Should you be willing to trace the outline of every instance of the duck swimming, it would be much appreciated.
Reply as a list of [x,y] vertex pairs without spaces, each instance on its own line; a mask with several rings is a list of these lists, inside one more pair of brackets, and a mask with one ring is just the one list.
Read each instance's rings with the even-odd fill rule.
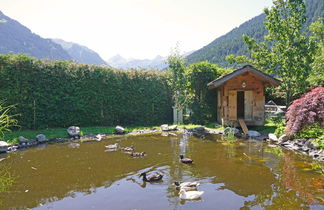
[[185,182],[181,183],[176,181],[175,183],[174,181],[174,185],[175,185],[181,188],[184,187],[196,187],[200,185],[200,183],[196,182]]
[[135,148],[132,144],[130,147],[122,147],[121,150],[127,152],[131,152],[135,150]]
[[186,191],[182,189],[183,190],[180,190],[179,194],[179,198],[181,199],[188,200],[192,200],[200,198],[201,196],[204,192],[205,191],[190,191],[186,192]]
[[145,173],[142,173],[141,172],[140,177],[143,177],[143,181],[149,182],[153,182],[161,180],[163,177],[163,175],[157,172],[152,174],[148,175],[144,172]]
[[141,157],[146,155],[146,153],[144,152],[131,152],[131,156],[134,157]]
[[197,187],[193,186],[192,187],[188,186],[180,187],[181,186],[176,186],[176,190],[182,191],[180,190],[191,191],[197,191]]
[[106,149],[113,150],[118,148],[119,144],[117,143],[114,144],[105,146]]
[[180,161],[183,163],[188,164],[190,164],[194,161],[193,160],[188,158],[184,158],[184,155],[180,155]]

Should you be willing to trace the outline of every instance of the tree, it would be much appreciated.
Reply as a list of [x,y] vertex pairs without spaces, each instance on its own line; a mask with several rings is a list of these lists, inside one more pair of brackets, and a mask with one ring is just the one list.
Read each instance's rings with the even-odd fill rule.
[[184,72],[185,72],[186,68],[185,61],[183,57],[181,57],[178,47],[176,47],[171,53],[171,54],[168,58],[168,63],[171,74],[170,75],[169,81],[171,88],[173,92],[174,107],[178,110],[181,110],[186,106],[187,102],[187,96],[188,94],[186,90],[186,80]]
[[313,87],[324,86],[324,25],[323,18],[321,18],[311,24],[310,27],[310,31],[312,31],[314,35],[312,38],[318,41],[318,47],[317,51],[315,55],[313,64],[311,65],[312,69],[312,71],[308,80],[310,83],[311,87]]
[[265,26],[269,34],[264,37],[264,41],[259,43],[254,39],[247,36],[248,35],[243,35],[244,42],[246,43],[250,53],[250,57],[242,56],[237,56],[231,55],[226,58],[231,62],[240,63],[249,63],[266,72],[281,78],[282,82],[281,87],[286,94],[286,105],[289,105],[294,98],[307,90],[308,84],[307,78],[309,77],[311,70],[311,66],[316,49],[316,42],[304,35],[303,28],[306,21],[306,10],[304,0],[274,0],[273,2],[274,6],[270,9],[265,9],[266,19]]

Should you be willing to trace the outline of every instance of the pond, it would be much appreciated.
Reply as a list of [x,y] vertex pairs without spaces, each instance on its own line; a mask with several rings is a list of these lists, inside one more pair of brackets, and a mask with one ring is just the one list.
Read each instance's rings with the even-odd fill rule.
[[[14,185],[6,192],[0,193],[0,209],[24,209],[28,208],[43,209],[241,209],[309,209],[322,209],[324,204],[324,177],[317,168],[324,165],[317,165],[305,156],[298,155],[290,151],[271,148],[264,142],[240,140],[230,143],[221,140],[222,136],[212,135],[203,140],[190,136],[180,134],[165,137],[156,135],[123,136],[90,143],[79,143],[68,142],[42,146],[0,156],[7,159],[0,162],[0,168],[8,168],[9,172],[15,179]],[[198,190],[205,191],[200,200],[189,201],[179,200],[178,192],[172,184],[175,181],[196,181],[200,183]],[[117,142],[122,146],[134,145],[137,152],[146,151],[147,157],[134,158],[127,154],[120,151],[106,151],[105,146]],[[151,172],[158,171],[164,174],[163,181],[155,183],[144,183],[139,176],[142,172]],[[191,166],[179,162],[179,153],[195,160]]]

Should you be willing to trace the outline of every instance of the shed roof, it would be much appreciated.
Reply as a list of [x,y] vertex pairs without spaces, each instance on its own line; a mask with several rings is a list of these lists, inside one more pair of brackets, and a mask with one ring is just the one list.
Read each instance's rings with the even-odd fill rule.
[[281,85],[280,84],[281,82],[277,79],[268,74],[265,73],[257,69],[250,65],[246,65],[241,68],[234,71],[215,80],[214,80],[207,84],[208,88],[213,89],[211,88],[216,88],[220,86],[229,80],[233,78],[243,74],[247,72],[250,72],[254,74],[263,80],[267,81],[270,85],[275,86]]

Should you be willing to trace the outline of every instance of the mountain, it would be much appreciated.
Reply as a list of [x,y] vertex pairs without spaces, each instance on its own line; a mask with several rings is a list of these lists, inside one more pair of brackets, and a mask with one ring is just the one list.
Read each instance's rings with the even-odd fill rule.
[[53,42],[60,45],[69,55],[75,61],[79,63],[88,64],[103,65],[107,65],[105,61],[99,56],[99,54],[92,50],[84,46],[71,42],[67,42],[61,39],[52,39]]
[[0,11],[0,54],[7,54],[11,52],[16,53],[23,53],[40,59],[61,60],[70,60],[71,56],[59,45],[53,42],[49,39],[45,39],[31,32],[31,30],[21,24],[17,21],[12,19],[5,15]]
[[[264,29],[265,14],[261,14],[242,24],[228,33],[216,39],[209,44],[198,50],[186,57],[188,63],[193,63],[201,61],[208,61],[217,64],[222,67],[231,67],[231,65],[226,61],[225,57],[230,54],[241,55],[248,55],[248,51],[246,46],[242,38],[242,35],[245,34],[258,40],[258,41],[262,41],[264,36],[267,32],[265,28]],[[309,25],[319,17],[324,17],[324,0],[306,0],[306,12],[307,18],[306,25],[307,29]]]
[[123,69],[129,69],[133,68],[138,69],[136,68],[155,69],[162,70],[167,68],[167,62],[166,64],[167,59],[166,57],[158,56],[151,60],[149,59],[126,59],[119,55],[117,55],[112,57],[106,62],[113,67]]

